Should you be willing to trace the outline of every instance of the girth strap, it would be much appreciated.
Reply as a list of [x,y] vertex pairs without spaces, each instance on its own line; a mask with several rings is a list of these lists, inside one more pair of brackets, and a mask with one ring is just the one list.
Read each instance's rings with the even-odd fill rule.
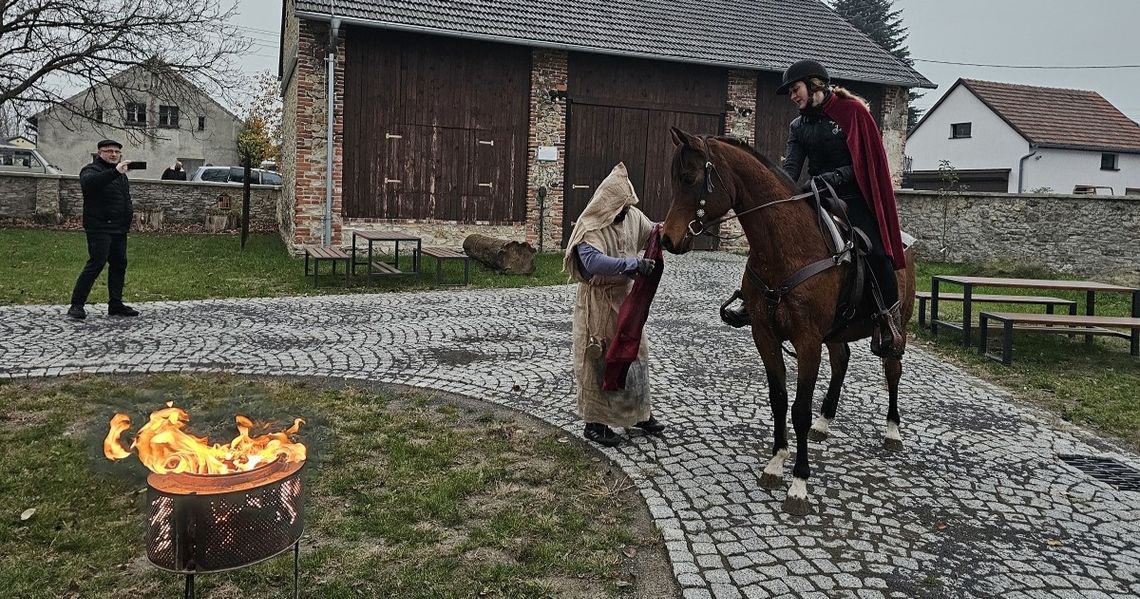
[[775,289],[769,287],[750,265],[746,265],[746,272],[753,282],[763,290],[767,302],[769,321],[774,323],[775,312],[783,298],[801,283],[818,274],[838,265],[843,254],[837,254],[836,256],[825,258],[812,263],[800,269]]

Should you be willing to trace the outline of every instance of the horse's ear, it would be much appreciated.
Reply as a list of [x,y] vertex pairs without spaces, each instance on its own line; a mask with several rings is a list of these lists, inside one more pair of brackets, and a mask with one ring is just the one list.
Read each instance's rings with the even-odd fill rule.
[[673,125],[670,129],[671,135],[674,145],[678,146],[682,145],[689,146],[689,135]]

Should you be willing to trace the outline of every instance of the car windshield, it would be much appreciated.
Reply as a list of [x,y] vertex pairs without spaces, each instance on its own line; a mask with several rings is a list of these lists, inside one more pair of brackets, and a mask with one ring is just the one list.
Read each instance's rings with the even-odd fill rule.
[[268,185],[282,185],[283,183],[282,177],[278,174],[273,172],[262,172],[262,183]]
[[218,182],[227,182],[229,174],[229,169],[221,168],[204,168],[200,177],[201,181]]

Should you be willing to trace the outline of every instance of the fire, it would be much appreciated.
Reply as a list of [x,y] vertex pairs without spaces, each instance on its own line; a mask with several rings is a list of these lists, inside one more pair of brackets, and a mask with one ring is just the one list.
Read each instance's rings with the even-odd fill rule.
[[[149,422],[138,431],[129,449],[137,450],[140,461],[154,473],[226,474],[252,470],[278,459],[288,462],[303,462],[306,458],[306,448],[302,443],[290,441],[289,435],[297,434],[304,420],[299,418],[285,431],[252,437],[248,435],[254,424],[245,416],[235,416],[239,435],[227,444],[210,444],[207,438],[196,437],[184,431],[190,417],[185,411],[168,402],[166,408],[155,411],[150,416]],[[111,460],[123,459],[131,454],[119,441],[120,435],[131,427],[130,417],[118,412],[110,421],[109,431],[104,441],[104,455]]]

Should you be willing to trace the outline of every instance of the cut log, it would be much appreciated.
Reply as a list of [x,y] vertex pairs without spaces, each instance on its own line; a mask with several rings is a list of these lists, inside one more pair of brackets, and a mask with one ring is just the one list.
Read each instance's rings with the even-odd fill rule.
[[478,234],[472,234],[463,241],[463,248],[467,255],[498,272],[513,274],[534,274],[534,258],[536,251],[529,243],[505,240]]

